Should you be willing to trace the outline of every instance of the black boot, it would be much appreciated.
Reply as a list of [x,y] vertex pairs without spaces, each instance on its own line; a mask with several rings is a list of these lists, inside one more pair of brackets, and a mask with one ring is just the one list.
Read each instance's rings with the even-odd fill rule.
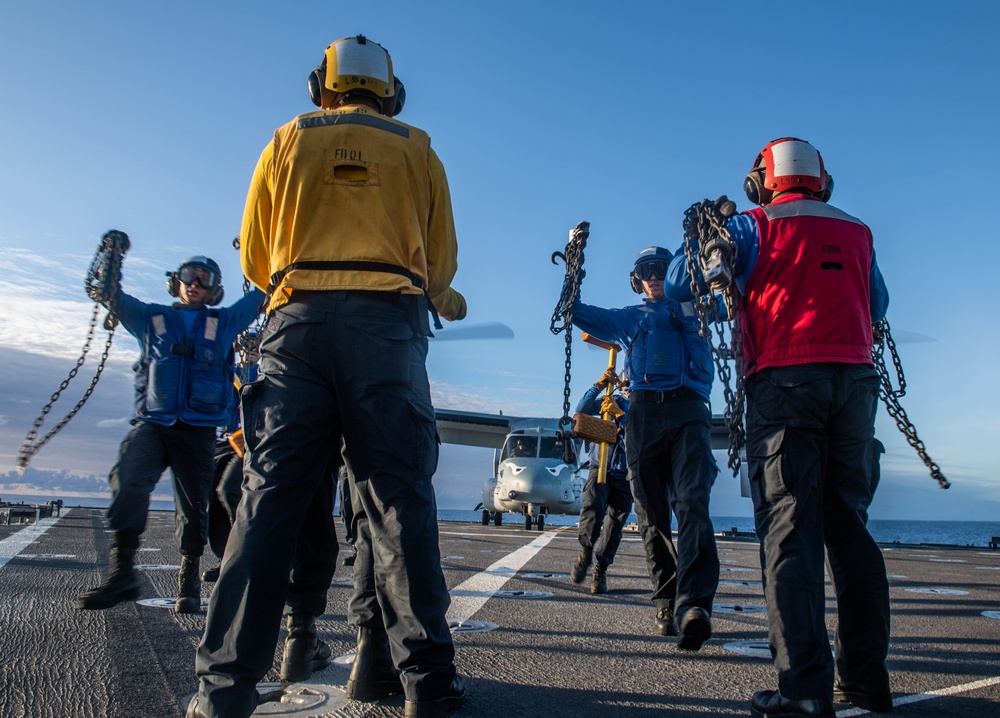
[[175,604],[175,613],[195,613],[200,611],[201,605],[200,556],[192,556],[182,555],[180,568],[178,574],[178,593]]
[[121,602],[136,600],[140,595],[138,581],[134,568],[134,558],[139,545],[139,533],[134,531],[118,531],[112,536],[109,563],[109,573],[106,579],[97,587],[78,596],[75,603],[76,608],[83,610],[101,610],[109,608]]
[[598,559],[595,565],[591,587],[591,594],[602,594],[607,593],[607,585],[606,576],[607,564]]
[[374,629],[360,627],[358,633],[356,654],[346,688],[346,696],[350,699],[367,702],[380,700],[404,692],[399,675],[392,661],[388,638],[384,628]]
[[581,583],[587,574],[592,558],[592,548],[581,548],[580,554],[571,569],[570,576],[573,583]]
[[285,641],[279,675],[280,680],[287,683],[304,681],[310,678],[313,672],[321,670],[332,662],[331,649],[318,637],[314,616],[295,612],[286,615],[288,634]]

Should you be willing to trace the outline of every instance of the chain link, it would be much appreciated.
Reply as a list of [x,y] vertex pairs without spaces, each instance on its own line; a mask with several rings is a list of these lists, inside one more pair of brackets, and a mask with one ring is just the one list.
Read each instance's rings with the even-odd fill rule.
[[[726,226],[727,219],[735,213],[735,205],[724,196],[713,202],[706,200],[694,204],[685,211],[683,224],[684,232],[684,252],[697,314],[701,324],[699,334],[709,342],[711,353],[723,390],[725,402],[724,420],[729,430],[728,465],[736,477],[742,463],[742,450],[746,443],[746,434],[744,421],[745,407],[741,314],[741,303],[738,289],[732,281],[717,288],[721,293],[723,302],[721,306],[712,292],[705,293],[697,278],[703,277],[708,248],[722,253],[730,270],[726,276],[731,277],[732,262],[736,256],[736,248]],[[731,359],[735,366],[735,378],[729,364]],[[725,341],[727,329],[731,342]]]
[[111,231],[104,235],[88,270],[85,281],[85,290],[94,301],[86,339],[80,356],[71,370],[40,411],[29,430],[19,451],[16,466],[17,471],[23,475],[34,455],[58,433],[80,411],[95,389],[103,372],[112,345],[114,332],[118,323],[117,318],[109,312],[103,325],[108,334],[99,363],[90,384],[77,404],[50,430],[39,441],[35,441],[44,420],[84,364],[94,338],[101,303],[110,303],[119,289],[122,261],[130,245],[127,235],[121,232]]
[[560,438],[564,439],[564,460],[568,463],[575,463],[576,458],[573,446],[572,418],[570,417],[572,346],[572,306],[579,295],[581,283],[585,275],[583,268],[585,257],[584,252],[589,234],[589,222],[581,222],[572,230],[564,252],[552,253],[551,260],[554,265],[557,258],[561,258],[565,265],[565,275],[562,290],[551,319],[550,330],[555,335],[565,333],[565,345],[563,407],[563,415],[558,423],[562,429],[559,433]]
[[[888,321],[884,318],[873,326],[874,341],[871,354],[879,375],[879,396],[898,428],[930,471],[931,478],[936,479],[941,489],[948,489],[951,485],[937,464],[929,457],[923,442],[919,438],[915,427],[909,419],[898,399],[905,395],[906,384],[902,367],[895,344],[892,338]],[[892,386],[892,381],[884,359],[884,350],[888,347],[894,367],[899,388],[894,390]]]

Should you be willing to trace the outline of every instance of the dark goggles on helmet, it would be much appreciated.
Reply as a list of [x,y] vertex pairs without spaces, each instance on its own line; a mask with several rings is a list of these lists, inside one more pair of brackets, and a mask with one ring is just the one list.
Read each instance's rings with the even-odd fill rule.
[[634,274],[639,280],[646,281],[652,279],[654,276],[662,280],[666,278],[669,262],[662,260],[651,260],[640,263],[634,268]]
[[177,275],[179,281],[186,285],[190,285],[197,281],[200,286],[205,289],[210,289],[216,287],[220,282],[220,277],[213,271],[205,267],[197,265],[186,265],[179,269]]

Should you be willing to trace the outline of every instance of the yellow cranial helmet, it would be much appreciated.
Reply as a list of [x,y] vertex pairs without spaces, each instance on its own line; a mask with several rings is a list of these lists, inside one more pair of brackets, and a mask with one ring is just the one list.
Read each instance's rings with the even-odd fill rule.
[[344,93],[356,90],[364,90],[371,93],[379,99],[391,98],[395,93],[394,78],[391,58],[386,50],[379,44],[366,38],[362,35],[337,40],[325,50],[326,69],[323,85],[333,92]]

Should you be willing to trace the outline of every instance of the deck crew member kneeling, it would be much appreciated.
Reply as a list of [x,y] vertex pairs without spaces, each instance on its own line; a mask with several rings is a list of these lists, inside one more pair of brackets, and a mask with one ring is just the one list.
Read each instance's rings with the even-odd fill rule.
[[271,666],[298,529],[319,483],[328,480],[331,459],[341,448],[349,470],[358,556],[347,618],[358,628],[357,653],[347,685],[347,697],[368,702],[405,692],[405,716],[439,716],[462,705],[466,691],[453,666],[454,650],[445,616],[450,601],[440,564],[435,496],[431,481],[438,459],[436,427],[425,364],[429,331],[428,300],[446,320],[462,319],[466,312],[466,300],[449,286],[457,268],[457,245],[446,175],[426,133],[392,118],[402,109],[403,93],[385,49],[359,35],[334,42],[309,78],[310,95],[320,110],[300,116],[278,129],[261,154],[249,191],[241,234],[241,257],[245,275],[272,295],[261,345],[261,380],[242,389],[244,435],[248,451],[244,490],[197,656],[199,692],[188,707],[188,717],[250,716],[256,706],[255,685]]

